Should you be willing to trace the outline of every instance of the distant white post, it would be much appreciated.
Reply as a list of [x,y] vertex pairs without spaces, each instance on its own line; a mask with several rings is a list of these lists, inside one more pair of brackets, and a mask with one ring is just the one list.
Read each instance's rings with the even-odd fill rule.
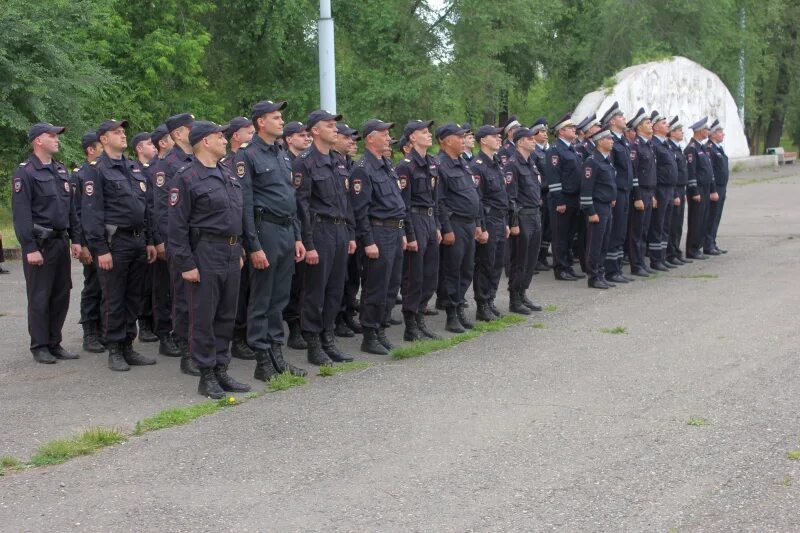
[[334,25],[331,13],[331,7],[330,0],[320,0],[320,16],[318,24],[319,48],[320,97],[321,108],[336,114],[335,58],[334,31]]

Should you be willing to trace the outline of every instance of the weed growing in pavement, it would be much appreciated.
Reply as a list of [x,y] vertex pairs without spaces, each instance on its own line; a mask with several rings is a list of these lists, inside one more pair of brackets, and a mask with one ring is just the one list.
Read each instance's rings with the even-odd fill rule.
[[676,276],[682,278],[687,279],[717,279],[719,276],[716,274],[706,273],[703,273],[699,274],[686,275]]
[[701,417],[690,417],[687,422],[687,425],[692,426],[700,427],[703,426],[709,426],[710,422],[706,419]]
[[38,466],[58,464],[77,456],[88,455],[101,448],[124,442],[125,438],[122,432],[114,428],[94,427],[85,430],[70,438],[56,439],[42,444],[36,454],[30,459],[29,464],[33,466]]
[[783,485],[788,487],[792,485],[792,480],[791,476],[787,475],[785,475],[783,481]]
[[7,468],[11,469],[13,468],[17,468],[21,465],[20,461],[16,458],[9,455],[7,455],[0,458],[0,466],[3,468]]
[[600,332],[611,334],[626,334],[628,333],[626,328],[621,326],[616,326],[612,328],[601,328]]
[[539,322],[532,324],[531,328],[532,327],[534,329],[545,329],[546,327],[546,325],[544,323]]
[[199,417],[211,414],[223,408],[218,401],[208,401],[181,407],[176,407],[165,409],[153,416],[145,419],[136,423],[134,434],[137,435],[147,432],[185,424]]
[[787,452],[787,458],[791,460],[800,461],[800,448]]
[[289,389],[295,387],[307,384],[308,380],[304,377],[294,375],[288,372],[283,372],[283,373],[275,375],[269,380],[267,390],[268,392],[272,393]]
[[557,310],[557,306],[554,304],[548,304],[544,306],[544,311],[549,312],[554,312]]
[[324,377],[329,377],[340,373],[366,369],[372,367],[372,363],[365,361],[352,361],[350,362],[341,363],[334,365],[324,365],[320,366],[318,375]]

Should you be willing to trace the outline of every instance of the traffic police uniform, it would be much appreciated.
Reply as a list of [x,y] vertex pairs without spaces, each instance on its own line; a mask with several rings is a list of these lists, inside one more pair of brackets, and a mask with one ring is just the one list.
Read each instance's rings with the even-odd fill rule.
[[[675,157],[678,172],[677,173],[675,192],[675,197],[680,200],[680,205],[673,207],[671,217],[668,246],[667,247],[667,259],[668,263],[675,265],[685,264],[687,262],[683,255],[681,248],[681,242],[683,231],[686,206],[686,188],[688,177],[687,163],[686,156],[680,146],[670,138],[667,142]],[[670,132],[682,127],[676,115],[670,123]]]
[[[81,242],[81,231],[73,205],[69,177],[66,167],[55,159],[49,164],[44,164],[33,154],[15,170],[12,179],[13,186],[12,203],[14,229],[21,248],[28,299],[27,316],[31,350],[36,361],[44,363],[55,363],[57,358],[74,360],[77,356],[61,348],[62,328],[69,308],[69,295],[72,285],[71,279],[70,252],[67,237],[76,244]],[[28,133],[28,138],[31,142],[42,134],[49,133],[62,134],[66,128],[41,123],[33,126]],[[27,254],[40,251],[44,261],[42,265],[35,266],[28,263]]]
[[[635,274],[647,274],[647,267],[645,261],[647,244],[646,239],[652,216],[652,204],[657,183],[656,162],[651,142],[638,135],[632,144],[632,159],[634,174],[632,198],[634,202],[640,200],[644,203],[644,210],[638,210],[634,207],[630,208],[629,229],[629,254],[631,272]],[[643,109],[640,110],[631,122],[634,128],[642,121],[649,118]]]
[[[668,144],[667,139],[660,139],[655,135],[650,139],[656,161],[657,186],[656,191],[657,208],[653,209],[652,217],[648,233],[648,250],[652,268],[658,270],[673,267],[666,264],[666,252],[669,235],[669,228],[672,218],[672,212],[678,173],[677,164],[674,154]],[[654,111],[650,118],[654,124],[660,120],[667,120]]]
[[[537,270],[545,271],[551,269],[547,260],[547,256],[550,250],[552,235],[548,206],[548,187],[545,179],[543,179],[546,160],[546,156],[547,146],[537,144],[534,151],[533,158],[541,179],[541,190],[542,208],[541,210],[542,234],[538,259]],[[548,127],[545,119],[541,117],[530,128],[534,133],[540,130],[547,130]]]
[[[687,161],[687,177],[688,226],[686,242],[686,257],[693,259],[700,259],[706,257],[701,253],[707,233],[708,216],[710,200],[710,194],[715,191],[713,167],[707,146],[693,138],[688,144],[684,151]],[[689,127],[695,132],[706,127],[707,117]],[[696,202],[692,197],[700,195],[700,201]]]
[[[716,242],[717,234],[725,202],[729,175],[728,156],[725,154],[723,146],[715,143],[709,139],[707,145],[713,168],[715,192],[719,195],[718,201],[709,203],[709,209],[707,229],[704,245],[704,253],[714,255],[725,252],[719,249]],[[716,120],[709,129],[713,132],[717,128],[722,128]]]
[[[611,286],[605,279],[605,261],[610,243],[612,218],[612,203],[616,201],[617,197],[615,169],[609,158],[596,149],[584,163],[583,168],[584,178],[581,182],[580,194],[581,208],[586,216],[586,262],[588,277],[588,286],[597,288],[606,289]],[[602,129],[592,137],[596,140],[612,135],[611,130]],[[588,216],[599,215],[599,222],[589,222]]]
[[515,146],[512,139],[510,138],[509,133],[513,133],[514,129],[521,127],[521,123],[517,119],[516,115],[511,115],[499,126],[503,131],[503,135],[504,139],[501,147],[497,154],[502,166],[505,166],[508,160],[515,151]]

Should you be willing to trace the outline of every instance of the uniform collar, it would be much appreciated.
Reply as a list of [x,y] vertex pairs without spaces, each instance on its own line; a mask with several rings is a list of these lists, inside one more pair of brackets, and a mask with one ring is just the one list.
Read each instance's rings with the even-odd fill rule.
[[371,151],[365,150],[363,157],[364,161],[368,164],[373,168],[377,169],[378,168],[385,168],[386,162],[383,157],[379,158],[374,155]]
[[276,152],[280,149],[276,141],[271,144],[269,144],[262,139],[259,135],[255,134],[252,139],[251,143],[259,146],[262,150],[267,151],[271,150]]
[[428,164],[427,158],[428,158],[427,154],[424,156],[420,154],[416,149],[412,149],[409,155],[411,160],[419,166],[427,166]]
[[47,168],[53,168],[55,161],[51,159],[51,165],[45,165],[36,155],[32,153],[28,159],[38,171]]
[[481,150],[480,150],[477,156],[477,159],[481,159],[488,162],[492,162],[496,164],[499,164],[499,159],[495,153],[495,155],[490,157],[490,156]]
[[[122,155],[120,159],[111,159],[105,151],[99,156],[98,160],[103,160],[107,166],[112,167],[116,167],[127,168],[128,161],[124,154]],[[181,149],[177,145],[176,148]]]
[[223,175],[219,167],[219,162],[215,167],[211,168],[207,167],[203,164],[196,158],[194,158],[191,164],[195,171],[199,179],[205,179],[211,177],[216,177],[222,180]]

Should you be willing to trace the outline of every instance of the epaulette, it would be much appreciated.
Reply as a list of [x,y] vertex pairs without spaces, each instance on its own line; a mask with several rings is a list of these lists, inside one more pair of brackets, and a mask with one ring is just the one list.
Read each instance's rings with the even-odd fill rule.
[[74,168],[72,172],[75,173],[73,172],[78,172],[80,170],[79,167],[75,167],[77,168]]
[[308,156],[311,152],[311,147],[309,147],[301,153],[298,157],[299,157],[303,159],[307,158]]
[[411,163],[411,160],[407,158],[404,158],[403,160],[404,162]]
[[246,148],[249,144],[249,142],[245,142],[241,144],[239,148],[242,149]]
[[366,163],[365,157],[364,159],[363,157],[358,161],[357,166],[360,167],[364,167]]
[[187,169],[188,167],[189,169],[189,165],[185,165],[181,167],[180,167],[176,173],[176,175],[181,173]]
[[143,168],[149,168],[150,164],[149,166],[149,163],[143,163],[142,166],[143,164]]
[[480,159],[476,159],[476,164],[482,164],[482,160]]
[[27,161],[19,164],[20,167],[24,167],[28,165],[30,163]]
[[97,160],[94,160],[89,163],[89,164],[93,166],[97,164]]

